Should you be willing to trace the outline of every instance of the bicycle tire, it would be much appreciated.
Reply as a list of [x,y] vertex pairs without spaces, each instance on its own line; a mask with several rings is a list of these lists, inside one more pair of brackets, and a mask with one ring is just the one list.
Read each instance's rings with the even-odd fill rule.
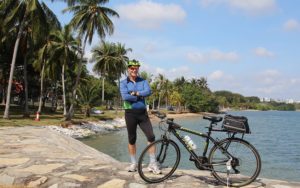
[[231,163],[232,166],[229,172],[229,176],[227,176],[227,172],[226,159],[228,162],[229,158],[215,145],[213,146],[210,152],[208,161],[212,168],[212,174],[217,180],[223,184],[228,185],[234,187],[239,187],[247,185],[253,182],[258,176],[260,172],[261,168],[261,159],[259,154],[255,147],[248,142],[244,140],[237,138],[227,138],[219,142],[219,145],[225,148],[234,158]]
[[[165,139],[161,139],[152,143],[145,148],[141,154],[138,161],[138,172],[141,178],[145,181],[149,183],[158,183],[163,181],[170,177],[174,172],[178,166],[178,165],[180,161],[180,150],[178,146],[173,140]],[[149,162],[149,154],[148,156],[149,151],[154,145],[156,148],[155,154],[157,162],[159,166],[162,173],[160,174],[154,174],[147,169],[147,165],[151,162]]]

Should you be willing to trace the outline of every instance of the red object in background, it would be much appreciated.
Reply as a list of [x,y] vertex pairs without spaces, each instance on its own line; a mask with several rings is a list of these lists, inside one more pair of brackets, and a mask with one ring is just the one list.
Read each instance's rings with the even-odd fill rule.
[[40,115],[38,111],[36,114],[35,122],[36,121],[40,121],[40,116],[39,118]]

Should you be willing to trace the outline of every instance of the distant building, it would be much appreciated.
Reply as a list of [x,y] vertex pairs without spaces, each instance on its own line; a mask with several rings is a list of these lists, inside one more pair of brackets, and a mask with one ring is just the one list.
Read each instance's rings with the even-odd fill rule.
[[292,99],[287,99],[286,102],[288,104],[293,104],[294,102],[294,100]]
[[263,97],[265,98],[261,98],[260,101],[263,102],[270,102],[272,100],[269,98]]

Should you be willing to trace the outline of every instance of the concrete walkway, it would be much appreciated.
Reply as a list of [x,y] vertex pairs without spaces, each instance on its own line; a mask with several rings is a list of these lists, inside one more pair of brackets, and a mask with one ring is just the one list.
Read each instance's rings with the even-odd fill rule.
[[[53,131],[46,127],[5,127],[0,129],[0,187],[38,187],[61,188],[72,187],[120,188],[124,187],[135,188],[148,188],[199,187],[211,188],[216,187],[224,187],[217,184],[216,180],[210,176],[209,172],[181,170],[177,170],[173,176],[167,181],[157,184],[147,184],[139,177],[138,173],[129,173],[125,170],[126,164],[118,161],[90,147],[85,145],[79,141]],[[259,179],[247,187],[268,187],[279,188],[300,187],[300,183],[295,183],[273,180],[263,179]]]

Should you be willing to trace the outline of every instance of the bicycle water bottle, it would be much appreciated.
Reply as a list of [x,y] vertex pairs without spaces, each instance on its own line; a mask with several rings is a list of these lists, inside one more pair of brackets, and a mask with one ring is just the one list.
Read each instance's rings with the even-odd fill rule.
[[188,135],[187,135],[185,136],[184,136],[183,140],[184,138],[184,140],[187,144],[192,150],[194,150],[198,147],[196,145]]

